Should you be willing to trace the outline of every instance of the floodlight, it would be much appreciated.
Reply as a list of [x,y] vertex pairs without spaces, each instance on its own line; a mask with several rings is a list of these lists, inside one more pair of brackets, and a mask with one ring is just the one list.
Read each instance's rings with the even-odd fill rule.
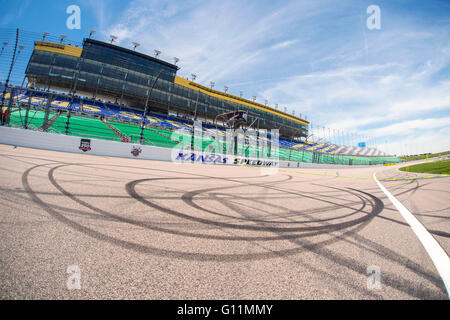
[[116,39],[117,41],[118,37],[114,35],[110,35],[110,41],[111,39],[110,43],[112,44]]
[[140,44],[136,42],[132,42],[133,48],[135,50],[136,50],[136,46],[137,48]]

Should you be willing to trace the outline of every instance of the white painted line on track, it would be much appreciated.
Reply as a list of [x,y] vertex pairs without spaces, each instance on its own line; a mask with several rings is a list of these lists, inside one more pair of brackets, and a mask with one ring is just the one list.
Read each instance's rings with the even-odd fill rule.
[[420,222],[410,213],[408,209],[401,204],[376,178],[376,172],[372,176],[380,188],[390,200],[400,213],[406,222],[407,222],[418,238],[427,252],[441,277],[448,293],[450,299],[450,259],[446,252],[442,248],[439,244]]

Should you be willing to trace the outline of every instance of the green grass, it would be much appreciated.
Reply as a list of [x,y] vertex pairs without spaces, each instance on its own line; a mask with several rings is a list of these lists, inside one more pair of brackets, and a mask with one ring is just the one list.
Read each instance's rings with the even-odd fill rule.
[[[404,160],[409,161],[419,160],[426,159],[427,155],[418,155],[420,156],[415,156],[399,157]],[[437,153],[428,155],[428,158],[437,157],[450,154],[450,151],[444,151],[446,152]]]
[[437,161],[420,164],[404,167],[400,168],[401,171],[412,172],[422,173],[441,174],[450,174],[450,160],[443,160],[441,161]]

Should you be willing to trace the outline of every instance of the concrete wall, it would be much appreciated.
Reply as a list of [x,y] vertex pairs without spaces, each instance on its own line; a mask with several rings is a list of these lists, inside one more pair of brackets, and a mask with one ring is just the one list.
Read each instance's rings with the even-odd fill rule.
[[[220,165],[238,165],[262,167],[305,168],[350,168],[358,166],[334,165],[329,165],[309,163],[299,163],[291,161],[262,160],[258,159],[238,157],[234,156],[210,154],[197,152],[193,153],[189,150],[182,150],[135,144],[104,140],[79,137],[7,127],[0,126],[0,144],[4,144],[25,147],[84,154],[153,160],[168,161],[175,161],[185,163],[200,163]],[[88,139],[86,146],[90,150],[83,151],[82,139]]]
[[[156,160],[170,160],[171,154],[171,150],[166,148],[147,146],[143,146],[135,144],[96,139],[90,139],[90,150],[84,151],[80,149],[81,139],[89,139],[85,138],[30,130],[26,130],[17,128],[0,127],[0,143],[10,145],[66,152],[118,157],[147,159]],[[132,154],[132,150],[139,147],[142,151],[136,156]]]

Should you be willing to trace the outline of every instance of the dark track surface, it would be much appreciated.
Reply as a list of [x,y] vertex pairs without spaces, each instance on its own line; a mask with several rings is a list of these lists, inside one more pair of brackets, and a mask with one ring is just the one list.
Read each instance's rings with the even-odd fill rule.
[[[394,167],[382,167],[339,169],[279,169],[276,174],[253,168],[179,164],[163,162],[102,157],[37,150],[0,145],[0,238],[0,299],[94,299],[98,298],[129,299],[447,299],[447,294],[440,277],[418,239],[372,178],[375,170],[379,179],[399,178],[393,181],[380,182],[417,217],[448,253],[450,249],[450,178],[403,179],[414,175],[399,171]],[[82,290],[67,290],[67,267],[73,265],[80,267]],[[368,289],[367,284],[367,266],[380,266],[381,274],[381,289]]]

